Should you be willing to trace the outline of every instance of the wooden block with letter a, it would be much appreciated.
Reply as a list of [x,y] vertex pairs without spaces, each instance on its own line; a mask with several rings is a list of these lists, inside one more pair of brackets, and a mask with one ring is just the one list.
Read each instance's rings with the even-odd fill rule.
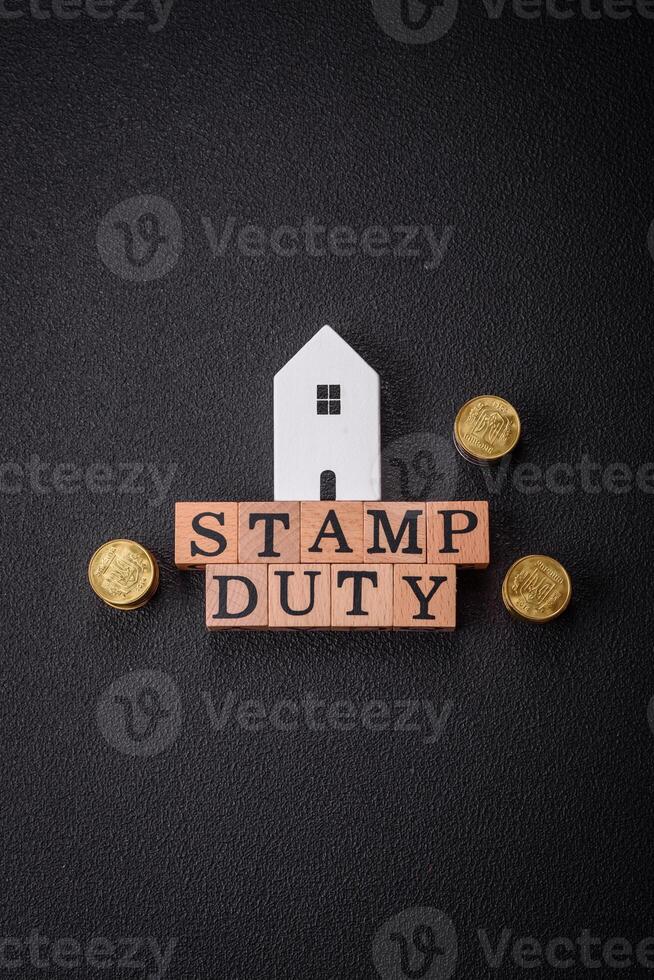
[[429,563],[452,564],[472,568],[483,569],[488,567],[490,559],[489,528],[489,508],[488,501],[458,501],[454,502],[427,502],[428,525],[427,546],[427,559]]
[[365,502],[364,507],[364,561],[372,563],[394,563],[403,562],[412,563],[427,562],[426,542],[426,510],[424,502],[415,503],[393,502]]
[[293,564],[284,566],[272,565],[267,566],[269,575],[268,590],[269,613],[268,624],[270,628],[285,629],[319,629],[329,628],[331,621],[330,597],[331,593],[331,570],[329,564],[315,565]]
[[268,624],[268,605],[267,598],[268,576],[268,566],[261,564],[237,564],[231,565],[218,564],[206,566],[206,588],[205,621],[208,629],[266,628]]
[[291,502],[246,502],[239,503],[238,540],[239,562],[286,563],[298,563],[300,555],[300,505],[298,501]]
[[326,562],[351,563],[363,561],[363,503],[359,501],[302,501],[301,506],[301,562]]
[[175,506],[175,563],[177,567],[184,570],[204,568],[207,564],[220,563],[236,563],[238,559],[238,504],[234,502],[178,502]]
[[454,629],[456,625],[456,569],[454,565],[414,564],[416,565],[394,565],[394,613],[393,626],[397,629]]
[[391,565],[375,565],[367,564],[358,566],[348,565],[331,565],[332,580],[331,587],[331,628],[336,629],[352,629],[393,628],[393,569]]

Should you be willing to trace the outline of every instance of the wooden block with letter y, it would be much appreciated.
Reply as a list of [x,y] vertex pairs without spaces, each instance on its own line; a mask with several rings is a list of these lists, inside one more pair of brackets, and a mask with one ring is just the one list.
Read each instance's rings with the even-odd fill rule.
[[238,559],[238,504],[234,502],[178,502],[175,506],[175,563],[177,567],[184,570],[204,568],[207,564],[220,563],[236,563]]
[[291,502],[246,502],[239,503],[238,550],[240,562],[285,563],[297,563],[300,557],[300,505],[298,501]]
[[395,629],[454,629],[456,625],[456,569],[454,565],[415,564],[417,565],[394,565],[394,612],[393,625]]
[[427,559],[430,563],[453,564],[471,568],[483,569],[488,567],[490,560],[489,527],[489,508],[488,501],[458,501],[454,502],[427,502],[428,527],[427,542]]
[[363,561],[363,501],[302,501],[301,506],[301,561],[319,563],[326,562],[351,563]]

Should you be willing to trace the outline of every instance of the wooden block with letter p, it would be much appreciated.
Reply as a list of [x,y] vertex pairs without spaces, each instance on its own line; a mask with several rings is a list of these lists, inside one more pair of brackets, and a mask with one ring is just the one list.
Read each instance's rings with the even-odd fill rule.
[[397,629],[454,629],[456,625],[456,569],[454,565],[442,565],[426,564],[404,565],[394,565],[394,609],[393,626]]
[[240,562],[285,563],[297,563],[300,557],[300,505],[298,501],[292,502],[239,502],[238,550]]
[[430,563],[451,564],[478,569],[488,568],[490,560],[489,525],[489,508],[488,501],[458,501],[454,502],[427,502],[428,527],[427,542],[427,558]]
[[331,620],[331,629],[354,629],[393,628],[393,567],[387,564],[381,565],[332,565],[331,600],[332,615]]
[[363,558],[363,503],[359,501],[302,501],[301,506],[301,549],[300,558],[301,562],[328,563],[348,563],[361,562]]
[[184,570],[204,568],[207,564],[220,563],[236,563],[238,559],[238,504],[234,502],[178,502],[175,506],[175,563],[177,567]]
[[206,565],[205,620],[208,629],[266,628],[268,624],[268,566],[261,564],[239,564],[229,565]]
[[426,512],[425,503],[383,502],[365,502],[364,507],[364,561],[372,563],[418,563],[427,561],[426,536]]
[[294,564],[285,566],[273,565],[267,566],[269,578],[268,587],[269,614],[268,624],[271,629],[322,629],[329,628],[331,621],[330,597],[331,593],[331,569],[328,564],[316,565]]

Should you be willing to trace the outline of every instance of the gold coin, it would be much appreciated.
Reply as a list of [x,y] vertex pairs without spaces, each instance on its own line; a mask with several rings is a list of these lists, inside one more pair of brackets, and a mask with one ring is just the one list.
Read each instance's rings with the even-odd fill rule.
[[517,412],[509,402],[497,396],[488,395],[475,397],[464,404],[457,414],[454,425],[454,442],[461,455],[469,461],[481,464],[495,462],[511,452],[519,440],[521,428],[520,419]]
[[103,544],[93,555],[89,563],[88,574],[90,584],[96,594],[107,604],[114,608],[124,610],[132,610],[145,605],[156,592],[159,582],[159,569],[153,555],[145,548],[136,542],[125,539],[116,539]]
[[572,586],[570,578],[566,570],[558,561],[544,555],[529,555],[518,560],[509,569],[505,577],[502,588],[502,596],[505,606],[513,616],[526,621],[543,623],[551,621],[563,613],[569,604],[572,593]]

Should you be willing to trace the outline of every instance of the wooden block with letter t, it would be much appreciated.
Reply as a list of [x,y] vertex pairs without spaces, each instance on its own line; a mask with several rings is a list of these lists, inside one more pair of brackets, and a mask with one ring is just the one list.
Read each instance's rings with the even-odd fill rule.
[[427,561],[426,536],[426,512],[425,503],[385,502],[365,502],[364,507],[364,561],[372,563],[418,563]]
[[451,564],[472,568],[483,569],[488,567],[490,559],[489,528],[489,508],[488,501],[459,501],[455,502],[427,502],[428,527],[427,542],[427,559],[430,563]]
[[265,628],[268,624],[268,605],[267,598],[268,576],[268,566],[261,564],[237,564],[231,565],[218,564],[206,566],[205,613],[206,628],[212,629]]
[[302,501],[301,506],[301,541],[300,558],[301,562],[328,563],[354,563],[363,561],[363,503],[359,501]]
[[184,570],[204,568],[207,564],[220,563],[236,563],[238,559],[238,504],[234,502],[178,502],[175,506],[175,563],[177,567]]
[[393,628],[393,567],[387,564],[379,565],[366,564],[357,566],[349,565],[332,565],[331,602],[332,615],[331,620],[331,629],[352,629]]
[[454,629],[456,625],[456,567],[451,565],[415,564],[415,565],[394,565],[394,611],[393,626],[397,629]]
[[238,550],[240,562],[285,563],[298,563],[300,556],[300,502],[281,502],[239,503]]
[[267,567],[269,577],[268,586],[269,618],[267,623],[271,629],[322,629],[329,628],[331,621],[330,597],[331,593],[331,567],[327,564],[317,565],[294,564],[285,566],[271,565]]

